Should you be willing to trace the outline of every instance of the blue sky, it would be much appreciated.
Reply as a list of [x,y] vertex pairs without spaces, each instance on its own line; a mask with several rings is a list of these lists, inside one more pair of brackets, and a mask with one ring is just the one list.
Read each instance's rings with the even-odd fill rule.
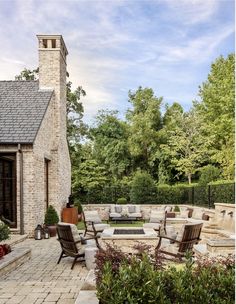
[[170,104],[177,100],[187,111],[191,106],[193,100],[197,98],[199,84],[207,79],[211,64],[220,55],[226,56],[234,50],[234,0],[228,0],[118,0],[110,1],[106,0],[90,1],[76,0],[72,1],[66,0],[21,0],[17,1],[7,0],[0,0],[0,80],[13,79],[24,67],[33,68],[38,67],[38,59],[36,34],[62,34],[66,43],[69,53],[68,60],[68,71],[74,87],[81,84],[88,94],[83,100],[86,121],[90,122],[99,109],[118,109],[122,116],[129,106],[128,99],[128,91],[137,89],[140,85],[144,87],[152,87],[157,97],[163,96],[165,102]]

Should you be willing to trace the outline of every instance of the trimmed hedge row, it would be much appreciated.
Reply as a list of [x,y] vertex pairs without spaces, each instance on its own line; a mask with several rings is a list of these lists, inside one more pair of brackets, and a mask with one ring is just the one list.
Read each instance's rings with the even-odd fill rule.
[[[196,185],[192,186],[186,185],[159,185],[150,188],[150,192],[146,191],[141,191],[143,188],[137,188],[136,195],[131,192],[131,185],[112,186],[108,186],[102,189],[97,188],[84,195],[79,197],[80,201],[83,203],[88,203],[92,204],[103,203],[105,204],[116,203],[118,198],[126,198],[128,203],[145,204],[188,204],[200,206],[214,207],[214,203],[230,203],[234,204],[235,200],[235,184],[232,182],[224,183],[219,183],[221,184],[213,183],[206,186],[200,186]],[[132,196],[129,194],[132,193]]]

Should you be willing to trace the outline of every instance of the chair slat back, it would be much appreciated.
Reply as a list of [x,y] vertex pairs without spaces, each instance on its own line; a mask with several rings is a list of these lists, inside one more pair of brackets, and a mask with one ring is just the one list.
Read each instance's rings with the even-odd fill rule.
[[74,254],[78,253],[78,250],[76,245],[72,234],[71,227],[66,225],[59,225],[58,223],[57,228],[58,239],[61,245],[62,249],[63,249],[67,252],[74,253]]
[[192,250],[194,244],[196,244],[200,241],[200,237],[201,231],[203,224],[201,223],[197,224],[186,224],[184,230],[183,236],[178,250],[179,252],[183,253],[189,250]]

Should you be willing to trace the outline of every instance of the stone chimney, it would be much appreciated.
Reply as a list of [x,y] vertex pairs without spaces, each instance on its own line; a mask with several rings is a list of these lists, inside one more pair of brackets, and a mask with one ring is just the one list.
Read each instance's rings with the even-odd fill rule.
[[53,89],[55,96],[55,129],[54,129],[56,137],[57,138],[61,136],[66,136],[66,70],[66,57],[68,53],[67,49],[62,36],[60,35],[37,35],[39,46],[39,89]]

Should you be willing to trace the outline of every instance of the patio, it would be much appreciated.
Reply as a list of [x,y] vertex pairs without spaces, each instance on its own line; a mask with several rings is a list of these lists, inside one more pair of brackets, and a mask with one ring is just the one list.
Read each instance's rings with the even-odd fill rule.
[[32,256],[30,260],[9,273],[0,278],[0,304],[15,304],[22,303],[39,304],[43,303],[74,304],[84,280],[88,273],[84,262],[76,264],[73,270],[70,269],[71,265],[71,259],[64,259],[63,262],[58,265],[56,264],[61,250],[55,237],[48,240],[35,241],[34,239],[28,239],[15,245],[15,248],[28,247],[32,249]]

